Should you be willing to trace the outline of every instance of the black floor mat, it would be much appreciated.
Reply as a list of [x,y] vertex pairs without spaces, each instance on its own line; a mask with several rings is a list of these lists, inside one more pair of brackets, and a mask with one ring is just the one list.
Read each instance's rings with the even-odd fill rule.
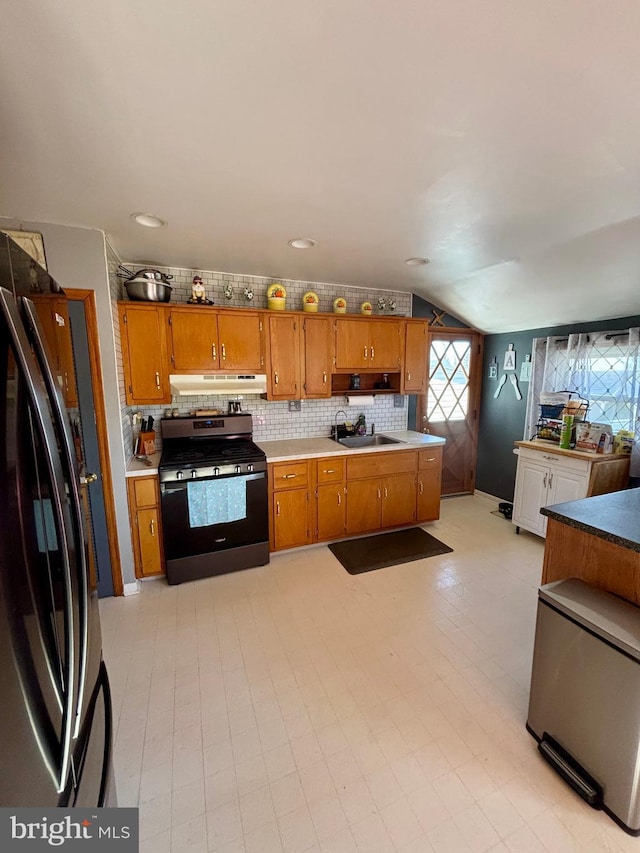
[[416,560],[451,552],[452,549],[420,528],[412,528],[403,530],[333,543],[327,546],[350,574],[357,574]]

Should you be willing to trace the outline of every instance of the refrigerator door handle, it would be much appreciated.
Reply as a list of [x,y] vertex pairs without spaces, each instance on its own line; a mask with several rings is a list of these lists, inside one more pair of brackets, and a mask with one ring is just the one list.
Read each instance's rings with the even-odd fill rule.
[[29,343],[12,294],[0,286],[0,313],[3,317],[15,354],[17,367],[20,371],[29,400],[31,412],[41,437],[46,455],[50,481],[52,510],[59,521],[60,548],[63,570],[65,652],[63,664],[65,675],[62,715],[60,752],[55,781],[59,794],[64,791],[71,767],[72,733],[74,726],[74,700],[73,675],[75,671],[74,626],[74,616],[72,602],[72,584],[67,545],[67,529],[65,524],[63,507],[65,498],[64,479],[60,465],[53,423],[47,409],[46,392],[29,347]]
[[51,369],[45,341],[34,303],[24,296],[21,300],[29,335],[48,393],[55,423],[60,440],[60,449],[69,487],[75,533],[74,537],[79,595],[79,633],[80,645],[78,659],[77,695],[75,705],[73,739],[78,737],[87,676],[89,595],[83,520],[78,487],[79,477],[76,465],[76,459],[70,422],[66,414],[61,391],[55,380]]

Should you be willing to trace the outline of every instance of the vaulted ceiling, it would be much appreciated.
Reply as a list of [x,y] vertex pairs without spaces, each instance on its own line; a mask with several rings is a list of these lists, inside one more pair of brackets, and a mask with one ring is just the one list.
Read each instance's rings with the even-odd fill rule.
[[[482,0],[182,0],[64,0],[58,3],[6,0],[2,9],[0,160],[0,215],[103,229],[123,258],[149,265],[177,266],[412,291],[487,333],[640,314],[640,48],[640,4],[618,0]],[[129,219],[133,212],[152,212],[168,222],[162,229],[144,229]],[[317,240],[312,250],[295,250],[287,243],[298,236]],[[424,266],[406,266],[404,260],[416,256],[431,260]]]

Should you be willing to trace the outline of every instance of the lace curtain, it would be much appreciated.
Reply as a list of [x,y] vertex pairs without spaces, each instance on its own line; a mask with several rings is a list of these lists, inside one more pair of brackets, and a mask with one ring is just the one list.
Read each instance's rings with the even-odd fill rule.
[[532,357],[532,374],[527,401],[524,438],[529,439],[535,435],[539,411],[540,392],[569,391],[589,402],[588,421],[610,423],[614,434],[621,428],[634,431],[636,442],[631,462],[631,476],[640,476],[640,364],[640,329],[635,327],[625,331],[583,333],[534,339]]

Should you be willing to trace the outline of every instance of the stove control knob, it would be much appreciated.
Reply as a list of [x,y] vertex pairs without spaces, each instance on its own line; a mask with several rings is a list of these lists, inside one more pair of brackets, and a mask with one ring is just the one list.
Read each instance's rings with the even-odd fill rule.
[[235,471],[237,474],[241,473],[242,470],[241,465],[236,465],[235,467]]
[[196,469],[192,469],[191,472],[191,477],[192,479],[196,479],[198,475]]
[[251,463],[250,462],[247,466],[247,471],[249,472],[253,472],[254,470],[254,465]]
[[220,471],[220,468],[216,466],[213,469],[213,475],[215,476],[219,475]]
[[184,472],[180,470],[176,472],[176,479],[180,480],[183,479],[184,474],[182,473]]

